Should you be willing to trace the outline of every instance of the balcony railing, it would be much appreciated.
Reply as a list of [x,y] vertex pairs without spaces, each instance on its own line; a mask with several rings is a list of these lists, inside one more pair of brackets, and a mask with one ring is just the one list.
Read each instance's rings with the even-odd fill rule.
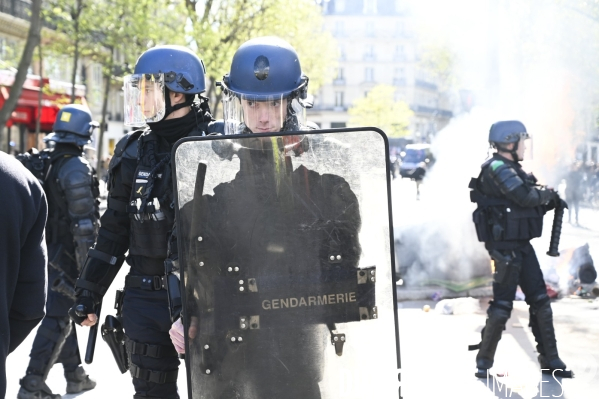
[[438,86],[436,84],[422,80],[416,79],[415,82],[415,86],[421,88],[431,90],[437,90],[438,88]]
[[23,19],[28,21],[30,20],[31,0],[0,0],[0,12],[11,15],[17,18]]

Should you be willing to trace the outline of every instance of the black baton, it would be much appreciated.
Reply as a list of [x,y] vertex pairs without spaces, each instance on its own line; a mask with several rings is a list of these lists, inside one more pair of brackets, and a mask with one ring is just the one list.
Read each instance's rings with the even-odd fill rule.
[[90,328],[87,345],[85,357],[85,363],[90,365],[93,361],[98,328],[100,321],[100,317],[102,302],[101,302],[96,306],[97,310],[95,312],[97,316],[97,322]]
[[558,250],[562,227],[562,223],[564,214],[564,210],[568,207],[567,206],[566,202],[562,200],[558,197],[557,205],[554,210],[554,216],[551,235],[549,250],[546,254],[553,257],[557,257],[560,255]]

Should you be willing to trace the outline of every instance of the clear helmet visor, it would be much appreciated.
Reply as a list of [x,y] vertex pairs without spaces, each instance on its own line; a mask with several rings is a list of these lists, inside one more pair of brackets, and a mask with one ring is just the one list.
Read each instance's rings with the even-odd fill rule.
[[260,97],[237,94],[226,89],[223,93],[223,110],[225,126],[225,134],[229,135],[233,134],[248,133],[264,133],[284,131],[293,131],[302,130],[305,118],[305,109],[295,97],[281,95],[263,96]]
[[125,119],[124,124],[128,126],[139,126],[154,122],[160,121],[164,117],[166,108],[165,99],[165,93],[164,74],[135,74],[124,77],[124,108]]
[[533,138],[525,132],[521,137],[519,144],[518,154],[519,154],[521,159],[525,161],[533,161]]

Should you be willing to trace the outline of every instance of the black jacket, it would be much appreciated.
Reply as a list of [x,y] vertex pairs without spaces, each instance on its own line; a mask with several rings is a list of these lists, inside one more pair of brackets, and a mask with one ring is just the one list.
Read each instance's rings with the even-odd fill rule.
[[530,239],[541,236],[543,224],[543,216],[557,197],[553,191],[538,188],[535,177],[524,172],[520,164],[507,159],[495,153],[492,158],[483,164],[479,177],[471,182],[471,200],[477,203],[478,207],[473,214],[473,219],[479,241],[497,247],[512,247],[526,244]]
[[3,152],[0,152],[0,186],[2,190],[0,197],[0,397],[4,397],[5,389],[5,357],[22,342],[29,333],[43,319],[46,296],[46,273],[47,257],[44,231],[47,215],[47,205],[45,195],[38,181],[20,162]]

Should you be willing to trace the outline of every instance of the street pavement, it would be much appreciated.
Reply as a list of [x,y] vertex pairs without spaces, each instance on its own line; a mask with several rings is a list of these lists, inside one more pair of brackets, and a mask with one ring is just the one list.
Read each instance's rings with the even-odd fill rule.
[[[467,352],[467,346],[480,342],[480,332],[485,322],[489,298],[484,294],[478,297],[480,310],[460,314],[446,315],[434,311],[437,302],[431,299],[431,294],[448,293],[436,287],[401,288],[397,291],[405,298],[420,298],[425,300],[399,301],[398,306],[402,368],[402,397],[407,399],[418,398],[460,398],[475,399],[498,398],[518,398],[523,399],[553,397],[572,399],[594,398],[599,396],[599,299],[582,299],[565,295],[552,303],[559,355],[575,373],[575,379],[563,379],[541,374],[537,361],[536,344],[528,323],[528,305],[523,301],[515,301],[513,311],[498,347],[494,367],[488,380],[474,377],[476,351]],[[544,254],[548,248],[553,212],[546,215],[544,235],[532,241],[543,269],[554,268],[562,286],[567,284],[567,257],[571,250],[588,243],[594,260],[599,259],[599,211],[587,208],[580,208],[580,226],[567,223],[567,211],[565,218],[559,247],[562,257],[551,258]],[[394,205],[418,207],[415,197],[414,183],[406,180],[392,182]],[[397,224],[401,219],[403,209],[394,209],[394,216]],[[424,184],[421,189],[421,198],[426,196],[427,188]],[[422,310],[426,304],[432,309],[428,312]],[[452,293],[451,297],[459,297],[462,293]],[[494,375],[504,375],[495,379]]]
[[[577,375],[573,380],[554,378],[550,375],[541,375],[536,359],[534,339],[528,325],[528,307],[524,301],[515,301],[513,312],[498,348],[495,365],[488,380],[474,378],[476,352],[467,352],[467,346],[478,343],[486,316],[485,312],[489,297],[480,296],[480,310],[461,314],[446,315],[435,312],[436,302],[431,299],[398,302],[399,329],[402,365],[402,397],[408,399],[451,398],[478,399],[509,397],[523,399],[553,397],[572,399],[595,398],[599,392],[599,299],[576,299],[566,297],[553,302],[554,318],[560,356]],[[108,348],[99,335],[93,364],[84,367],[98,383],[97,389],[77,395],[64,395],[66,386],[61,365],[55,365],[46,381],[54,392],[63,394],[63,398],[131,398],[134,393],[129,374],[121,375]],[[562,251],[588,243],[595,259],[599,259],[599,212],[582,207],[580,217],[581,227],[565,223],[560,244]],[[15,398],[19,388],[18,380],[23,377],[29,360],[28,356],[36,330],[7,359],[7,398]],[[533,242],[542,265],[554,265],[562,274],[564,267],[559,261],[544,255],[547,248],[550,220],[546,220],[546,235]],[[121,287],[128,269],[124,266],[105,297],[103,315],[114,313],[111,303],[116,289]],[[398,179],[391,184],[395,196],[399,192],[414,194],[413,182]],[[185,366],[182,362],[179,372],[179,391],[182,398],[187,398]],[[81,354],[85,353],[88,329],[77,327]],[[430,306],[430,312],[422,311],[425,304]],[[430,293],[439,291],[433,287],[428,287]],[[418,294],[429,291],[424,286]],[[426,195],[426,187],[422,187],[422,195]],[[494,374],[505,375],[495,379]],[[404,293],[411,288],[403,287]]]

